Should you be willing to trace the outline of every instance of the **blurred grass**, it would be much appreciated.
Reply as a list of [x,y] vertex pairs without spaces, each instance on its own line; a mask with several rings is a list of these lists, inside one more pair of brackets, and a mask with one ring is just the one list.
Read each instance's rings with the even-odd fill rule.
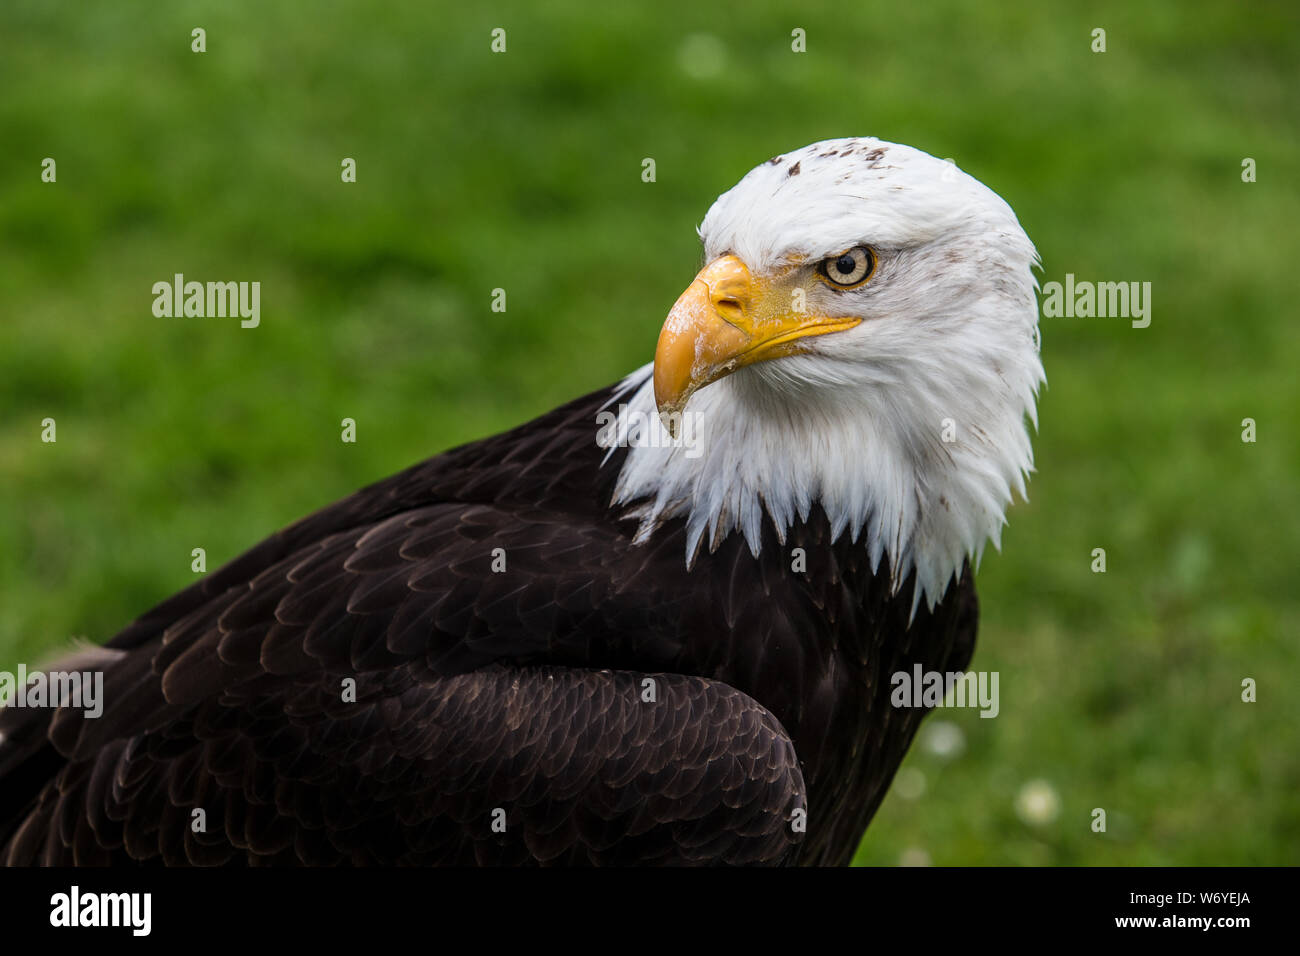
[[[1050,4],[746,4],[715,12],[693,3],[463,7],[446,3],[75,4],[7,0],[0,24],[0,668],[38,659],[76,634],[101,640],[190,580],[190,549],[206,547],[210,569],[313,508],[448,446],[504,429],[648,361],[662,317],[699,262],[694,228],[713,198],[759,160],[821,138],[868,133],[952,158],[1011,202],[1044,258],[1044,277],[1151,281],[1154,321],[1143,331],[1113,319],[1044,319],[1045,391],[1031,503],[1013,508],[1001,555],[989,554],[981,570],[982,626],[975,667],[1001,672],[1000,718],[947,711],[966,747],[945,759],[921,741],[863,843],[858,861],[888,864],[919,853],[938,864],[1145,864],[1294,863],[1300,860],[1300,651],[1297,332],[1300,17],[1288,3]],[[262,327],[244,332],[235,320],[153,318],[151,284],[178,271],[192,278],[262,281]],[[1060,815],[1034,823],[1016,816],[1016,795],[1037,778],[1059,795]],[[337,440],[342,417],[358,420],[358,444]],[[508,53],[489,52],[491,28],[507,28]],[[58,184],[39,182],[43,157],[58,160]],[[358,183],[340,183],[342,157],[357,158]],[[1239,702],[1242,678],[1258,680],[1258,703]],[[1107,548],[1108,573],[1090,573],[1092,548]],[[206,28],[208,53],[190,53],[192,27]],[[58,420],[58,443],[39,442],[44,417]],[[1240,442],[1242,418],[1258,421],[1258,443]],[[488,309],[496,286],[508,289],[508,313]],[[807,30],[808,53],[790,52],[792,28]],[[657,183],[641,183],[641,158],[656,158]],[[1258,183],[1240,182],[1245,156],[1258,160]],[[1107,29],[1107,53],[1090,52],[1092,28]],[[1089,829],[1094,806],[1108,810],[1106,834]]]

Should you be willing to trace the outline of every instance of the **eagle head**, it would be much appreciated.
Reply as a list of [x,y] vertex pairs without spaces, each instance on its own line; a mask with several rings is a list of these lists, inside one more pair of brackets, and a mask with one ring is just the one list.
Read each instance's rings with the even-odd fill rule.
[[684,517],[688,528],[687,560],[693,562],[706,539],[714,549],[729,532],[742,533],[756,556],[762,547],[762,524],[770,521],[780,542],[793,522],[806,519],[814,505],[824,509],[835,535],[848,534],[869,548],[873,568],[886,556],[895,590],[915,571],[914,607],[923,595],[932,607],[969,556],[977,562],[988,539],[998,546],[1006,508],[1033,468],[1028,420],[1036,425],[1035,399],[1044,377],[1038,346],[1035,250],[1007,202],[953,164],[907,146],[865,137],[822,141],[760,164],[714,202],[699,229],[706,264],[668,312],[652,364],[628,377],[620,413],[629,428],[634,415],[648,416],[665,439],[630,443],[613,499],[641,522],[638,537],[645,540],[668,518]]

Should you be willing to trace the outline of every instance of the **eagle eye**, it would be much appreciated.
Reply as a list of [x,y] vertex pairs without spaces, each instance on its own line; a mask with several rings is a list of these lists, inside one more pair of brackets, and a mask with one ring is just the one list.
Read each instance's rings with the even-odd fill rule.
[[864,283],[873,274],[876,264],[875,256],[867,246],[859,246],[842,253],[822,259],[817,268],[818,274],[829,282],[833,287],[842,289],[855,287]]

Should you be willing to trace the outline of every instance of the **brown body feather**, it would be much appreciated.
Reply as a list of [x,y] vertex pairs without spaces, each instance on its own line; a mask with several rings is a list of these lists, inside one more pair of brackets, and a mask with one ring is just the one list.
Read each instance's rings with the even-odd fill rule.
[[[871,572],[865,546],[831,536],[819,510],[792,529],[783,545],[769,534],[757,559],[734,534],[687,569],[682,522],[668,523],[645,545],[633,545],[634,525],[608,510],[618,458],[601,467],[595,413],[612,395],[603,389],[507,433],[439,455],[301,520],[141,617],[107,644],[103,717],[92,720],[73,710],[0,710],[0,860],[12,864],[388,864],[847,863],[924,714],[889,706],[890,675],[919,663],[929,670],[964,670],[974,647],[977,611],[969,567],[931,612],[922,603],[909,627],[911,586],[891,596],[887,567]],[[807,572],[790,569],[795,546],[806,550]],[[491,571],[495,548],[505,549],[506,572]],[[799,808],[807,810],[806,833],[790,825]],[[347,679],[356,682],[356,703],[342,700]],[[191,827],[196,808],[205,811],[206,832]],[[497,809],[504,811],[505,832],[492,828]],[[651,679],[656,701],[642,700]]]

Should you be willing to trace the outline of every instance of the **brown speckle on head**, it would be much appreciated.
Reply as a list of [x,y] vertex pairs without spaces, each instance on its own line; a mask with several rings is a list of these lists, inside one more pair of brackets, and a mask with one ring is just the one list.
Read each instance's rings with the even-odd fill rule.
[[771,158],[766,162],[771,165],[779,165],[783,160],[783,155],[779,155]]
[[800,164],[801,163],[797,162],[789,168],[788,172],[788,176],[792,176],[800,174]]
[[863,158],[874,167],[879,160],[885,155],[886,149],[877,147],[869,150],[865,152]]

